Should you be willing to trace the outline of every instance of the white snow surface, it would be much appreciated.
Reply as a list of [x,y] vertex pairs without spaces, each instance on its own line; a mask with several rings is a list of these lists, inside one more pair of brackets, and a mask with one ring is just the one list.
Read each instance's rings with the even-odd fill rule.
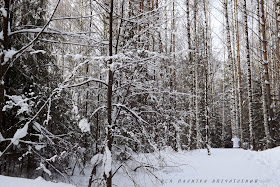
[[36,179],[26,179],[22,178],[10,177],[0,175],[0,187],[74,187],[74,185],[67,184],[63,183],[55,183],[47,181],[46,182],[43,178],[39,177]]
[[[211,149],[211,155],[208,157],[206,149],[190,151],[184,151],[174,152],[170,150],[161,151],[155,154],[149,154],[133,155],[131,160],[125,162],[126,167],[119,169],[113,178],[113,185],[120,187],[132,187],[136,186],[143,187],[201,187],[280,187],[280,147],[266,151],[256,151],[244,150],[240,148],[222,149]],[[73,177],[73,178],[78,186],[86,187],[88,184],[88,180],[92,167],[90,166],[85,171],[86,176],[82,177],[77,175]],[[120,162],[117,166],[114,161],[112,168],[113,174],[120,165]],[[138,167],[142,165],[146,167]]]
[[[183,151],[175,152],[170,150],[166,150],[155,153],[132,155],[131,160],[125,161],[125,167],[120,168],[113,178],[113,182],[114,186],[123,187],[132,187],[136,186],[141,187],[203,187],[280,187],[280,147],[265,151],[256,151],[244,150],[239,148],[223,149],[211,149],[211,155],[208,157],[206,149],[190,151]],[[70,187],[63,183],[57,184],[40,180],[40,181],[6,177],[0,176],[0,187],[18,186],[25,187],[35,186],[46,187],[44,186],[53,187],[59,186],[62,187]],[[80,175],[77,170],[72,178],[77,186],[82,187],[87,187],[90,174],[93,166],[89,164],[85,170],[85,175]],[[113,174],[121,163],[113,162],[112,168]],[[93,160],[95,165],[98,157],[103,155],[98,155]],[[107,152],[103,157],[110,157]]]
[[[168,151],[160,153],[166,165],[161,168],[155,156],[142,157],[142,160],[148,160],[151,164],[154,163],[156,169],[147,167],[147,169],[153,172],[164,184],[160,184],[153,176],[143,169],[141,169],[137,172],[131,172],[131,176],[135,177],[137,183],[141,186],[146,186],[183,187],[187,186],[196,187],[272,187],[280,187],[280,147],[269,150],[259,152],[240,149],[211,149],[211,155],[207,156],[207,150],[183,151],[176,153]],[[131,181],[122,179],[125,175],[124,173],[120,172],[113,182],[119,186],[134,186]]]

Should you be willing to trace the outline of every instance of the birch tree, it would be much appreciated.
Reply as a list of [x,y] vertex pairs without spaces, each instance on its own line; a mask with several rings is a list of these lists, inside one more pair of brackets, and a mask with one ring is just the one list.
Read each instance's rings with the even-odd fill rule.
[[246,53],[247,71],[247,78],[248,96],[249,102],[248,106],[249,114],[249,125],[250,139],[250,143],[251,149],[255,149],[255,142],[253,128],[253,114],[252,101],[253,103],[252,94],[252,81],[251,66],[250,51],[249,40],[248,23],[247,8],[247,4],[246,0],[244,0],[243,5],[243,15],[245,30],[245,37]]

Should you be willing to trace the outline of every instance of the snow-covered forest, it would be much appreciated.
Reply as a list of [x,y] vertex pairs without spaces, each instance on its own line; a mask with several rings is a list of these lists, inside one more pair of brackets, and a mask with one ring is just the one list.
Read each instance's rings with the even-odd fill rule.
[[[233,150],[224,148],[241,147],[237,151],[229,155],[254,155],[265,164],[270,153],[279,153],[280,139],[280,0],[92,0],[0,0],[0,7],[0,183],[9,179],[2,176],[10,176],[44,180],[69,183],[79,186],[122,186],[120,173],[127,176],[126,180],[135,186],[143,186],[141,179],[137,180],[137,172],[144,173],[156,179],[148,186],[165,183],[157,176],[159,169],[173,167],[165,154],[200,153],[203,149],[207,157],[216,156],[211,153],[228,156],[225,152]],[[254,151],[261,151],[262,159]],[[78,185],[79,178],[85,180]],[[278,166],[273,172],[280,172]],[[200,154],[198,158],[205,159]]]

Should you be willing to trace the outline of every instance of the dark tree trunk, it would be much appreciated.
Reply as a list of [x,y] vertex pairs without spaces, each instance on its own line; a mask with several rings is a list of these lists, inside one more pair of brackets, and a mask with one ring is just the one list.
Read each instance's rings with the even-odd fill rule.
[[[113,133],[112,114],[112,98],[113,78],[113,72],[111,68],[109,70],[108,81],[107,100],[107,119],[108,124],[107,128],[108,132],[107,137],[107,144],[109,151],[113,152],[112,151],[113,137]],[[109,56],[112,57],[113,55],[113,13],[114,9],[113,4],[114,6],[114,2],[115,1],[111,0],[110,5],[109,25]],[[107,187],[112,187],[112,171],[110,171],[108,176],[105,175]],[[111,65],[113,62],[111,57],[109,61],[108,60],[108,65]]]
[[4,118],[3,112],[2,110],[5,103],[4,95],[5,81],[5,75],[7,68],[7,62],[5,65],[4,58],[4,54],[3,52],[8,50],[9,46],[9,38],[8,33],[10,17],[10,9],[9,11],[10,5],[10,0],[5,0],[4,3],[4,7],[7,12],[7,17],[5,17],[3,16],[2,24],[3,34],[3,41],[1,42],[2,54],[0,60],[1,58],[0,69],[0,132],[3,132],[4,121],[3,117]]

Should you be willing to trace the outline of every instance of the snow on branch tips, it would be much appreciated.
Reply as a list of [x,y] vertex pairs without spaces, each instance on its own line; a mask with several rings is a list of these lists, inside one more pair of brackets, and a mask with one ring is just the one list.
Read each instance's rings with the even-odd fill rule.
[[10,59],[12,59],[15,54],[17,54],[18,51],[14,50],[15,49],[11,49],[7,51],[4,51],[4,55],[5,53],[4,57],[4,61],[2,65],[6,64]]
[[19,143],[19,139],[20,139],[26,136],[27,135],[28,125],[27,123],[23,128],[19,129],[17,129],[17,130],[13,137],[11,141],[14,145],[18,145]]
[[21,114],[25,112],[29,113],[30,112],[29,105],[27,102],[30,100],[27,98],[23,98],[25,97],[24,95],[22,96],[14,95],[10,96],[6,95],[10,100],[11,101],[7,101],[5,106],[3,107],[2,111],[6,111],[11,109],[16,106],[21,108],[17,111],[17,115]]
[[49,171],[43,163],[40,163],[40,165],[37,169],[36,167],[36,170],[40,170],[41,169],[50,176],[52,175],[50,171],[50,169]]
[[0,9],[0,13],[1,12],[3,17],[7,17],[7,12],[4,7],[1,7]]
[[126,106],[122,104],[113,104],[113,106],[115,106],[119,108],[122,108],[131,114],[133,115],[131,116],[133,116],[140,121],[146,124],[150,124],[141,117],[134,111],[130,109]]
[[34,54],[40,53],[45,54],[47,52],[44,50],[38,50],[30,52],[31,55]]

